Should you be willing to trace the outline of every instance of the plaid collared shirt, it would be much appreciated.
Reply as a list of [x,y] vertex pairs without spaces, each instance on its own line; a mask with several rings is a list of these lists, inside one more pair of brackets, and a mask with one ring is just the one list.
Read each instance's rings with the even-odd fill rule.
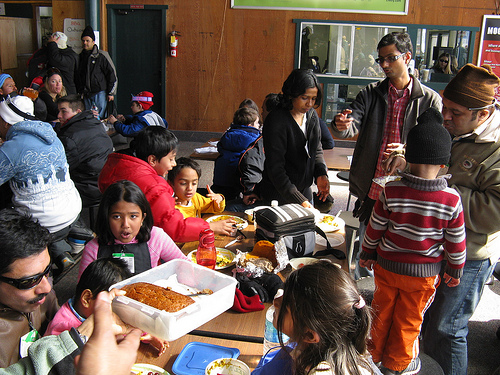
[[[385,173],[382,169],[382,161],[385,159],[383,154],[388,144],[393,143],[401,143],[401,131],[403,124],[406,109],[410,100],[410,97],[413,81],[410,77],[410,82],[407,87],[403,89],[403,93],[401,97],[398,95],[398,91],[389,80],[388,101],[388,107],[381,148],[379,154],[374,179],[385,175]],[[381,186],[372,182],[368,195],[368,197],[374,200],[377,200],[382,190]]]

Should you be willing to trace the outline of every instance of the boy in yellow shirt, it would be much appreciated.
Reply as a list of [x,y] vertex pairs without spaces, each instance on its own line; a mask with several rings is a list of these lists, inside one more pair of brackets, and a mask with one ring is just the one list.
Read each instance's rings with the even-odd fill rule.
[[200,217],[204,213],[220,213],[224,211],[225,207],[225,198],[220,194],[213,193],[207,184],[208,195],[205,197],[197,192],[198,185],[201,174],[201,169],[198,163],[192,159],[183,157],[176,160],[177,165],[168,173],[168,180],[174,191],[174,195],[176,202],[176,209],[179,209],[185,218],[190,217]]

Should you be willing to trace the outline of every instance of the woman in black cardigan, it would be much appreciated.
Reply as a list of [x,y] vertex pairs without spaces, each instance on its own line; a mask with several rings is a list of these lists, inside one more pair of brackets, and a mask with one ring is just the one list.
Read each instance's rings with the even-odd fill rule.
[[321,103],[322,95],[321,89],[316,77],[311,70],[301,69],[295,69],[284,82],[279,106],[268,114],[265,120],[263,129],[264,149],[266,157],[261,191],[265,201],[278,200],[279,204],[298,203],[305,207],[311,207],[312,196],[311,185],[316,182],[318,189],[318,195],[320,200],[324,201],[329,195],[329,184],[326,165],[323,158],[323,152],[321,144],[321,133],[318,116],[315,110]]

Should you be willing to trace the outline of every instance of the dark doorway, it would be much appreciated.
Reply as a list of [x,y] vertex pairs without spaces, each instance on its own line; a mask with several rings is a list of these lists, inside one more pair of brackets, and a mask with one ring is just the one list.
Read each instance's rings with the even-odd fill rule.
[[165,69],[166,47],[166,14],[167,6],[142,5],[107,5],[108,12],[108,41],[109,51],[116,67],[118,79],[118,89],[116,101],[118,113],[123,114],[131,114],[130,105],[131,94],[136,94],[141,91],[151,91],[154,96],[154,105],[151,109],[165,118]]

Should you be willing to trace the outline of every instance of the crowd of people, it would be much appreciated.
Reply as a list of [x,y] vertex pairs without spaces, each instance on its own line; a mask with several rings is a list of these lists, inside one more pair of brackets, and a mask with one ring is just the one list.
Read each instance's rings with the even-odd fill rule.
[[[220,235],[230,235],[236,222],[230,219],[207,223],[201,214],[240,210],[257,205],[297,203],[308,209],[332,197],[322,149],[334,146],[330,132],[339,138],[357,137],[349,178],[349,191],[358,198],[353,212],[360,222],[360,249],[355,277],[374,275],[376,290],[371,308],[365,303],[349,274],[324,260],[292,272],[275,298],[274,326],[291,339],[259,363],[253,374],[334,374],[338,375],[395,374],[416,374],[421,370],[420,349],[435,360],[447,375],[467,374],[467,325],[500,256],[500,226],[494,219],[500,208],[499,156],[500,152],[500,107],[494,96],[500,80],[488,66],[465,65],[447,85],[442,96],[419,82],[407,69],[414,51],[409,35],[396,31],[378,41],[376,62],[387,78],[366,86],[345,111],[336,115],[329,128],[315,111],[322,104],[322,88],[312,70],[294,69],[286,79],[279,94],[267,94],[261,112],[253,100],[245,99],[235,113],[231,124],[218,143],[219,157],[215,162],[214,183],[203,191],[198,185],[202,170],[192,158],[177,158],[178,141],[165,120],[151,110],[154,95],[144,90],[131,98],[132,115],[107,115],[116,132],[133,138],[130,147],[113,153],[113,143],[100,120],[106,116],[105,108],[116,92],[116,73],[108,55],[96,47],[93,30],[87,26],[82,35],[83,51],[79,56],[68,50],[64,33],[54,33],[45,50],[49,65],[38,99],[17,94],[16,84],[8,74],[0,74],[0,186],[9,188],[12,200],[3,199],[0,214],[0,256],[0,321],[5,328],[0,331],[0,374],[34,373],[92,373],[97,368],[128,375],[142,334],[111,315],[110,300],[122,291],[104,292],[114,283],[173,259],[187,259],[176,243],[196,241],[207,228]],[[67,236],[78,223],[82,207],[98,206],[94,238],[88,238],[83,252],[74,296],[60,308],[48,277],[54,263],[61,271],[73,262]],[[167,342],[143,333],[142,341],[149,342],[160,354],[167,350]],[[389,175],[400,176],[387,184],[376,182]],[[37,100],[46,104],[37,111]],[[118,343],[114,336],[127,337]]]

